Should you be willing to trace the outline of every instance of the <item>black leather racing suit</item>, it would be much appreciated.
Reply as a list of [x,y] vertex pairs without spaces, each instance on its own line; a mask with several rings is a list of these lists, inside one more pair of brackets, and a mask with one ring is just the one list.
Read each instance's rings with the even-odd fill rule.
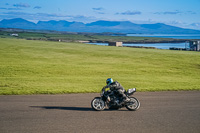
[[125,90],[123,87],[124,86],[120,86],[122,85],[118,82],[116,81],[112,83],[111,84],[104,87],[103,88],[103,89],[110,88],[110,90],[115,92],[117,96],[118,95],[119,96],[121,100],[120,101],[120,102],[124,102],[122,101],[127,99],[127,96],[124,94]]

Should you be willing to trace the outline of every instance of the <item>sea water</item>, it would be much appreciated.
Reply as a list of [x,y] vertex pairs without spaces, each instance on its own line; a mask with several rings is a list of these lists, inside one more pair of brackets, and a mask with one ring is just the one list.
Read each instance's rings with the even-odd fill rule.
[[[143,47],[141,46],[146,47],[154,47],[158,49],[168,49],[172,47],[179,48],[188,48],[189,44],[187,43],[155,43],[147,44],[149,43],[145,44],[123,44],[123,46],[139,46]],[[104,46],[108,46],[108,43],[89,43],[87,44],[99,45]]]
[[[146,37],[152,37],[165,38],[182,39],[200,39],[200,34],[127,34],[127,36],[131,36]],[[136,43],[132,44],[131,43],[129,44],[123,44],[123,46],[137,46],[150,47],[154,47],[158,49],[168,49],[173,47],[178,48],[187,48],[189,47],[189,43],[187,42],[183,43],[148,43],[140,44],[142,43],[134,44]],[[108,46],[108,43],[88,43],[90,44],[106,46]]]

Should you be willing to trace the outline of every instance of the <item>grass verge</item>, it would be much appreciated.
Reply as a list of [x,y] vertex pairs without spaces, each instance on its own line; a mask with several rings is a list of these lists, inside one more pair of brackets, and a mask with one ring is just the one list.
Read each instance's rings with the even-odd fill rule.
[[146,49],[100,46],[77,43],[50,42],[46,41],[37,41],[17,39],[0,38],[0,95],[19,94],[51,94],[76,93],[99,92],[101,88],[105,85],[105,81],[108,77],[112,77],[115,80],[119,81],[126,89],[136,87],[138,91],[154,91],[177,90],[200,90],[200,53],[192,51],[172,51],[168,50]]

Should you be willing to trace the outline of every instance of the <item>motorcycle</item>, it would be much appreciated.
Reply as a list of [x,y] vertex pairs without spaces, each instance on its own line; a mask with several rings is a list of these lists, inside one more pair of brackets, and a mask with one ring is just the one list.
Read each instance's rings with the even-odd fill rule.
[[131,111],[135,111],[140,108],[140,103],[138,99],[134,97],[129,97],[134,93],[136,92],[136,88],[131,88],[124,92],[126,96],[127,96],[129,100],[126,102],[120,102],[120,100],[123,100],[117,95],[116,95],[115,91],[110,91],[112,90],[105,91],[105,89],[102,89],[101,92],[101,97],[95,97],[91,102],[91,106],[94,110],[99,111],[105,110],[106,106],[110,109],[119,109],[125,107],[129,110]]

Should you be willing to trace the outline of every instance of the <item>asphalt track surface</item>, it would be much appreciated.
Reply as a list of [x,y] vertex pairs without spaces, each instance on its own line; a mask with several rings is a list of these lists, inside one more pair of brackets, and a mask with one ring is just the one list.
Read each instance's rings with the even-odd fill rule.
[[131,133],[200,133],[200,91],[180,91],[176,92],[137,92],[133,95],[140,100],[141,106],[139,110],[135,111],[129,111],[125,108],[118,110],[93,111],[91,108],[90,103],[94,97],[100,95],[95,93],[91,94],[77,94],[55,95],[28,95],[6,96],[0,96],[0,133],[107,133],[111,132],[120,133],[124,132]]

